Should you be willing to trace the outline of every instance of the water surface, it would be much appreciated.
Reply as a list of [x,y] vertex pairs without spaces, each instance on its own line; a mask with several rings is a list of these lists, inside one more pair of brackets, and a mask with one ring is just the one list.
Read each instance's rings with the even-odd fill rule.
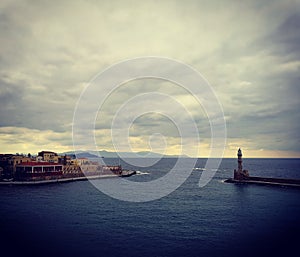
[[[300,212],[300,190],[280,187],[249,185],[238,185],[223,183],[224,179],[232,176],[232,171],[236,166],[236,159],[224,159],[213,180],[202,189],[197,186],[206,159],[198,159],[196,169],[183,185],[171,194],[159,200],[145,203],[134,203],[115,200],[100,192],[87,181],[35,186],[0,186],[1,251],[8,256],[64,256],[181,256],[259,256],[281,253],[290,256],[300,250],[297,244],[300,230],[299,216]],[[244,165],[251,175],[300,178],[300,159],[245,159]],[[129,178],[138,181],[147,181],[163,176],[174,163],[174,159],[164,159],[152,167],[139,169],[150,174]],[[111,159],[105,161],[113,164],[119,160]],[[121,163],[124,168],[133,168],[128,165]]]

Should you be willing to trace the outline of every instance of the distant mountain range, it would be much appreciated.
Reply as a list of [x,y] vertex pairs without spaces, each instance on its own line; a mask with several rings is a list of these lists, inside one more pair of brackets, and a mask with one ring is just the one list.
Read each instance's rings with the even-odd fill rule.
[[[161,154],[148,151],[143,151],[134,153],[132,152],[120,152],[120,155],[116,152],[111,152],[104,150],[98,152],[94,151],[88,151],[80,150],[76,152],[77,159],[78,158],[95,158],[101,156],[99,157],[106,158],[117,158],[121,157],[128,158],[134,158],[138,155],[139,158],[177,158],[180,156],[176,155],[163,155]],[[62,155],[72,155],[76,153],[72,151],[60,153]],[[183,155],[179,157],[186,157],[188,158],[190,156]]]

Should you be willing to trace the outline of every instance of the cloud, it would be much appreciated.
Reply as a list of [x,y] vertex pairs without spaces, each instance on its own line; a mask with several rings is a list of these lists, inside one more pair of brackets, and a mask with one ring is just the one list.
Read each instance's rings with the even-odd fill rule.
[[[57,2],[27,0],[27,1],[1,1],[0,8],[0,118],[0,129],[15,128],[16,143],[6,143],[12,138],[10,130],[7,138],[2,137],[3,151],[18,151],[24,133],[30,135],[41,133],[43,142],[48,135],[45,145],[52,145],[57,149],[70,147],[72,118],[75,106],[82,91],[91,79],[100,71],[119,61],[145,55],[167,56],[187,63],[202,73],[212,86],[223,107],[227,123],[228,139],[229,144],[238,138],[241,146],[254,139],[251,149],[290,150],[299,152],[299,113],[300,27],[299,1],[228,1],[224,2],[216,1],[145,1],[63,1]],[[187,107],[198,127],[200,136],[206,142],[204,152],[208,152],[210,132],[208,120],[201,106],[187,93],[166,81],[141,80],[123,85],[107,99],[98,119],[97,129],[102,129],[101,140],[103,147],[111,150],[109,131],[111,122],[115,113],[121,105],[135,95],[152,91],[168,94]],[[145,116],[134,123],[133,139],[140,150],[150,132],[164,132],[176,146],[178,138],[167,120]],[[182,123],[186,122],[185,115],[179,112],[175,118]],[[37,149],[41,144],[33,140],[30,144],[31,149]],[[169,151],[176,149],[170,144]],[[88,102],[85,108],[88,113],[89,109]],[[168,108],[167,101],[163,107]]]
[[53,150],[59,152],[66,151],[72,149],[72,140],[69,136],[68,132],[61,133],[55,132],[51,130],[46,130],[42,131],[37,129],[31,129],[20,127],[0,127],[0,141],[2,146],[4,146],[5,152],[17,153],[26,153],[30,152],[33,154],[35,154],[43,148],[45,150]]
[[287,60],[299,60],[300,50],[300,45],[299,47],[300,39],[300,30],[299,26],[300,22],[300,13],[293,13],[287,17],[283,23],[268,37],[268,42],[273,44],[271,46],[271,51],[275,54],[283,57]]

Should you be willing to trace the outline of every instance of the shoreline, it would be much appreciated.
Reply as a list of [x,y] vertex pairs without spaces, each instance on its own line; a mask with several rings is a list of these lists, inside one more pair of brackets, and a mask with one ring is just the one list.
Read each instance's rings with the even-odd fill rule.
[[117,178],[122,176],[112,174],[110,175],[100,175],[79,177],[67,178],[53,179],[47,180],[29,181],[0,181],[0,185],[38,185],[56,183],[62,183],[78,181],[90,180],[90,179],[94,180],[95,179],[100,179]]

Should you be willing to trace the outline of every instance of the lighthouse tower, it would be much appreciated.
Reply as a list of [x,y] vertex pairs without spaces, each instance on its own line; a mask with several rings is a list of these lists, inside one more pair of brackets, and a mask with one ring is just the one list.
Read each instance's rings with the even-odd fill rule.
[[242,161],[243,163],[242,156],[242,152],[240,148],[239,147],[237,155],[238,159],[238,170],[235,169],[234,172],[234,179],[237,180],[243,180],[248,179],[249,175],[249,174],[248,170],[243,170]]
[[238,157],[238,171],[241,172],[242,172],[243,169],[242,164],[242,152],[240,148],[239,147],[237,155]]

